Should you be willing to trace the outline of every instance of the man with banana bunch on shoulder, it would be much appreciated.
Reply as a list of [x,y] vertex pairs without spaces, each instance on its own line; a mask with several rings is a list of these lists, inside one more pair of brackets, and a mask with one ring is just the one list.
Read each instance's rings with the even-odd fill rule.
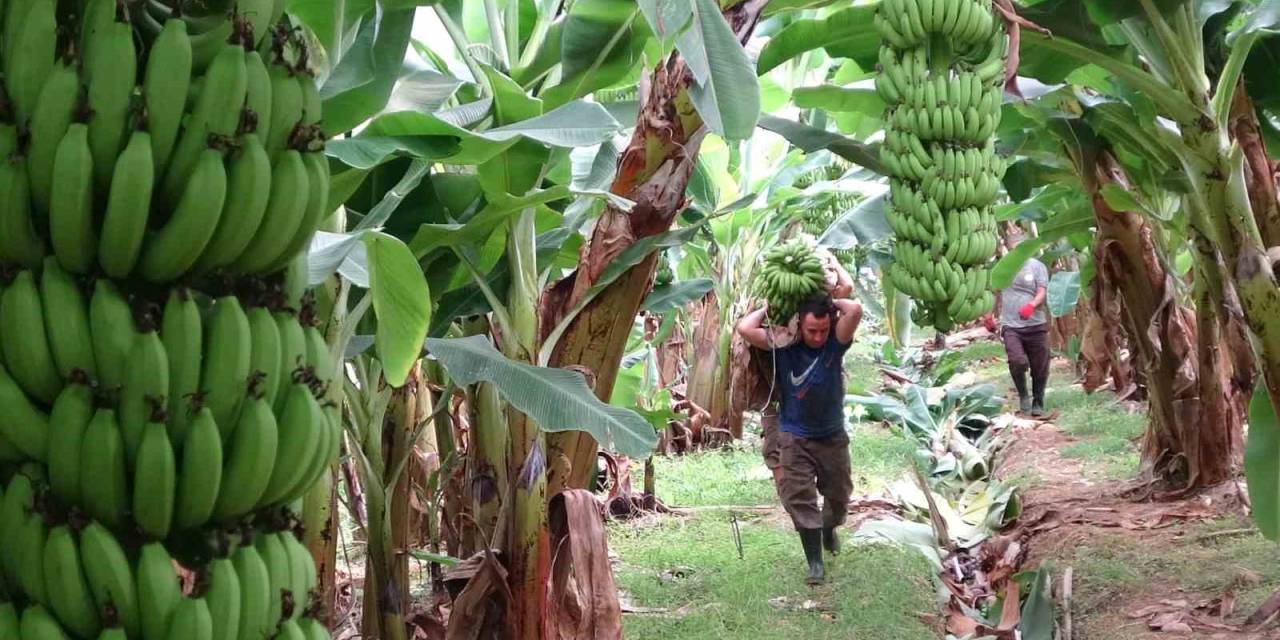
[[850,347],[862,316],[862,306],[852,298],[852,279],[834,259],[825,258],[828,293],[804,302],[786,326],[766,327],[767,303],[761,302],[737,324],[737,331],[749,345],[766,353],[756,361],[773,359],[766,374],[773,390],[762,418],[766,464],[773,470],[777,492],[800,537],[808,566],[807,582],[813,586],[825,581],[824,547],[834,555],[841,548],[835,529],[845,521],[852,485],[849,438],[845,428],[843,358]]

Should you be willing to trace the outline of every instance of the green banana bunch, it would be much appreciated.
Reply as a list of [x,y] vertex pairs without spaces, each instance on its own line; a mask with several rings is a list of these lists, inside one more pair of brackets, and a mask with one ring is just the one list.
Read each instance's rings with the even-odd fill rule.
[[762,256],[760,268],[755,277],[755,294],[768,303],[770,321],[779,324],[787,322],[795,313],[800,303],[822,291],[826,284],[825,271],[814,244],[801,237],[775,246]]
[[1008,41],[1002,25],[997,24],[991,0],[884,0],[872,23],[882,39],[875,87],[887,105],[885,138],[880,157],[891,173],[887,220],[894,233],[894,263],[885,270],[886,280],[921,303],[916,306],[915,321],[947,332],[958,323],[973,321],[991,307],[986,271],[997,244],[992,210],[1007,163],[996,154],[992,137],[999,123]]

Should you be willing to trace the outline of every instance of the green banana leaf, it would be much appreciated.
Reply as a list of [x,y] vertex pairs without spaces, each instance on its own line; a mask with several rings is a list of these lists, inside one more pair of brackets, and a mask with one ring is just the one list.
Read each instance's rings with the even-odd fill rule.
[[650,423],[636,412],[602,403],[587,386],[581,374],[561,369],[538,367],[508,359],[495,349],[488,340],[480,336],[457,339],[426,339],[428,353],[442,364],[455,384],[462,386],[483,382],[492,383],[512,406],[534,420],[545,432],[572,431],[587,431],[605,448],[637,459],[647,457],[657,444],[657,435]]

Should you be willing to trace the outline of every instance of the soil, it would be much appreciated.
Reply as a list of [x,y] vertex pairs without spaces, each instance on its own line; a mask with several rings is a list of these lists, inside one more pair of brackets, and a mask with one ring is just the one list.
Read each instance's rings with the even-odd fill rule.
[[[1186,524],[1225,517],[1241,517],[1245,511],[1242,487],[1236,481],[1187,495],[1142,482],[1095,484],[1085,479],[1080,461],[1062,456],[1061,451],[1075,441],[1051,423],[1017,420],[995,476],[1008,477],[1030,469],[1043,480],[1026,489],[1022,497],[1025,509],[1017,530],[1029,552],[1023,568],[1031,569],[1052,561],[1059,577],[1076,557],[1081,546],[1095,547],[1100,538],[1132,548],[1164,549],[1185,539]],[[1101,604],[1088,613],[1087,626],[1077,616],[1074,621],[1074,640],[1137,640],[1176,637],[1211,640],[1280,639],[1280,631],[1273,627],[1247,628],[1243,620],[1253,611],[1236,611],[1232,593],[1201,593],[1186,591],[1173,580],[1159,580],[1104,595],[1091,594]],[[1090,598],[1074,588],[1074,598]],[[1247,572],[1240,580],[1251,580]]]

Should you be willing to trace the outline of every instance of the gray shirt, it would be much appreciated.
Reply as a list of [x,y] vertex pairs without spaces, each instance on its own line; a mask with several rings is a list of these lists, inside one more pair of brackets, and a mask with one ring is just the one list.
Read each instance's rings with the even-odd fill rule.
[[1046,266],[1035,258],[1031,258],[1021,267],[1012,284],[1001,292],[1000,322],[1004,327],[1021,328],[1043,325],[1049,321],[1045,303],[1039,305],[1031,317],[1025,320],[1020,316],[1019,311],[1023,306],[1031,302],[1040,288],[1047,288],[1049,276]]

